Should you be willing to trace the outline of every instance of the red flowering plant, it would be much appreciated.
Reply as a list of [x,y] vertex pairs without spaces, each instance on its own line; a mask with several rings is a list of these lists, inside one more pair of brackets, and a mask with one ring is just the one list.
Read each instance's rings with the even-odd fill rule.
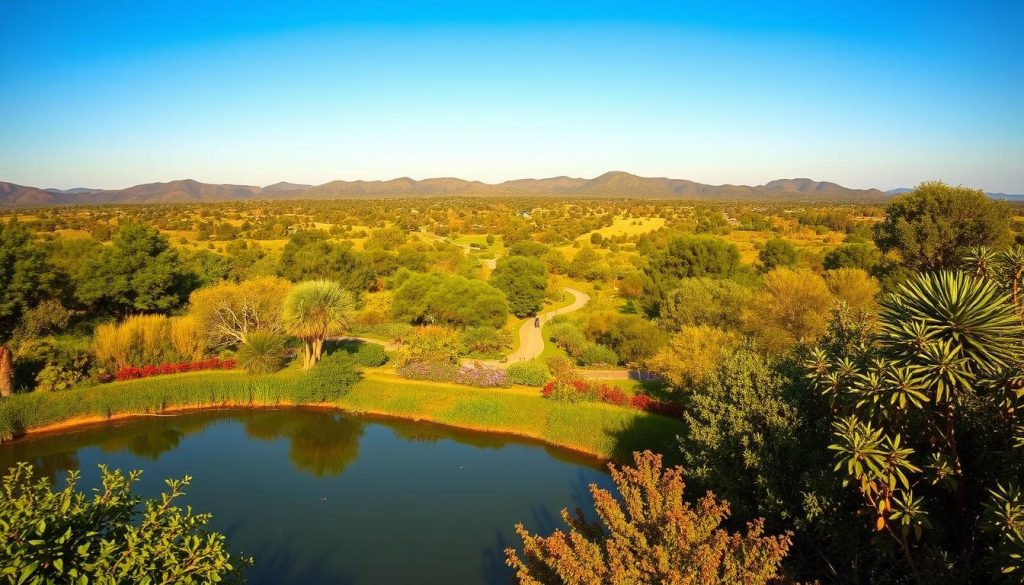
[[642,394],[631,396],[619,387],[602,382],[583,379],[575,376],[561,376],[548,381],[541,389],[541,394],[545,398],[569,402],[590,401],[596,401],[669,416],[682,416],[682,410],[679,405],[664,403]]
[[161,375],[208,370],[227,370],[234,369],[238,363],[233,359],[223,359],[215,357],[200,361],[192,362],[167,363],[158,365],[151,365],[139,367],[128,367],[122,368],[116,372],[114,379],[120,381],[138,379]]

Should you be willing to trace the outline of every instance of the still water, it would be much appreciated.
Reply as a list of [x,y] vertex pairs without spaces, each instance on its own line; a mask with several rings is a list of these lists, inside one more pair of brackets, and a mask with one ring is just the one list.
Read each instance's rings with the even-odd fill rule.
[[544,446],[491,435],[460,432],[418,423],[362,418],[316,410],[286,409],[266,411],[220,411],[153,417],[101,425],[61,434],[24,439],[0,447],[0,472],[17,461],[28,461],[62,485],[66,469],[82,469],[82,489],[97,485],[99,463],[120,470],[144,469],[138,491],[150,497],[164,490],[164,478],[193,476],[186,501],[198,512],[213,512],[212,529],[226,533],[233,550],[255,557],[257,563],[248,573],[249,583],[357,584],[382,583],[508,583],[509,571],[504,565],[504,547],[520,545],[512,527],[522,521],[530,531],[548,533],[562,526],[559,514],[562,507],[591,509],[587,484],[612,485],[605,469],[594,461]]

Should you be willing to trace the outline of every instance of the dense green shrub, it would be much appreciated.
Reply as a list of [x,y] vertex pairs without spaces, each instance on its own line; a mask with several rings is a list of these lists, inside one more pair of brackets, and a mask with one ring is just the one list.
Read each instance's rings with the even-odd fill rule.
[[500,354],[503,350],[511,345],[511,337],[506,331],[496,329],[489,327],[476,327],[465,330],[461,335],[462,344],[469,353],[484,354]]
[[203,529],[212,517],[208,514],[193,514],[191,508],[174,505],[190,481],[189,477],[167,481],[169,491],[157,499],[145,500],[131,491],[141,472],[134,471],[127,476],[100,466],[102,488],[89,497],[76,489],[80,476],[78,472],[69,472],[67,486],[55,493],[48,478],[36,478],[30,465],[22,462],[3,478],[0,502],[0,558],[4,559],[0,574],[8,583],[184,583],[203,582],[244,583],[241,571],[251,560],[231,556],[223,535]]
[[236,353],[236,358],[240,367],[250,374],[265,374],[274,372],[283,368],[286,358],[286,341],[284,337],[275,333],[264,331],[257,331],[248,334]]
[[507,371],[510,381],[514,384],[536,387],[543,386],[547,380],[551,378],[551,373],[547,366],[539,362],[530,360],[514,363],[508,366]]
[[322,357],[318,364],[298,381],[295,398],[300,403],[313,403],[330,401],[344,396],[361,377],[355,369],[353,359],[344,353],[337,352]]
[[618,364],[619,359],[616,353],[611,349],[605,346],[598,344],[589,344],[579,356],[580,363],[585,366],[601,365],[614,366]]
[[378,344],[362,342],[354,345],[354,351],[347,352],[355,365],[365,367],[377,367],[383,365],[389,360],[383,346]]
[[573,324],[567,321],[561,321],[550,324],[548,328],[548,335],[552,342],[558,347],[574,358],[580,357],[584,351],[591,343],[583,332]]

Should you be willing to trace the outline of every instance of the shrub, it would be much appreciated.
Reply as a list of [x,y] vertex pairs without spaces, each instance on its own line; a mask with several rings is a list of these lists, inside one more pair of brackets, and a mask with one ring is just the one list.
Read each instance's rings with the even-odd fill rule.
[[506,549],[507,564],[515,569],[518,582],[536,584],[563,583],[562,575],[602,577],[572,582],[643,583],[739,583],[759,585],[775,582],[791,543],[791,535],[765,536],[762,520],[749,522],[746,533],[731,533],[721,526],[730,516],[729,505],[708,493],[693,506],[684,500],[683,468],[662,469],[662,456],[646,451],[634,453],[635,468],[610,466],[613,481],[618,489],[620,498],[594,484],[590,486],[598,522],[589,521],[578,508],[575,515],[564,509],[561,516],[569,526],[569,534],[559,529],[547,537],[529,534],[521,523],[515,528],[523,543],[522,554],[511,548]]
[[501,387],[506,387],[510,385],[507,373],[503,369],[479,365],[459,368],[454,377],[454,382],[460,384],[484,388]]
[[424,361],[409,361],[395,368],[396,373],[404,378],[422,380],[449,382],[453,382],[460,367],[455,364],[448,362]]
[[579,358],[582,365],[586,366],[601,365],[614,366],[618,364],[618,357],[612,349],[598,344],[590,344],[581,354]]
[[313,403],[331,401],[345,396],[360,378],[359,373],[355,370],[352,358],[342,352],[336,352],[322,357],[316,366],[311,370],[300,380],[295,398],[298,403]]
[[575,376],[575,370],[576,368],[574,362],[565,357],[556,355],[548,358],[546,364],[551,373],[555,377],[560,377],[568,375]]
[[382,345],[371,343],[360,343],[355,346],[355,351],[349,354],[354,364],[364,367],[377,367],[387,363],[388,357]]
[[418,328],[409,335],[404,346],[397,354],[396,361],[399,366],[412,362],[423,362],[456,364],[463,350],[461,339],[458,331],[447,327],[435,326],[427,326]]
[[256,331],[248,334],[236,353],[236,357],[240,366],[249,374],[266,374],[280,370],[284,365],[286,358],[285,338],[275,333],[266,331]]
[[49,359],[41,371],[37,374],[35,379],[37,391],[58,391],[70,389],[85,379],[90,366],[91,358],[88,352],[80,350],[58,350]]
[[506,370],[511,383],[527,386],[540,387],[551,377],[551,373],[547,366],[537,361],[523,361],[511,364]]
[[559,322],[551,324],[548,330],[550,339],[555,345],[564,350],[572,357],[576,358],[580,357],[590,344],[584,333],[574,325],[568,322]]
[[461,341],[466,350],[471,353],[486,354],[497,354],[507,347],[511,346],[511,338],[507,331],[487,327],[475,327],[465,330],[461,335]]
[[126,477],[118,471],[112,472],[100,465],[102,487],[89,496],[77,491],[79,472],[70,472],[65,488],[54,493],[49,478],[37,479],[30,464],[22,463],[3,476],[0,503],[0,558],[4,558],[3,571],[9,582],[32,583],[114,582],[137,582],[205,582],[244,583],[241,571],[251,560],[231,556],[223,535],[206,531],[204,527],[211,518],[209,514],[193,514],[190,508],[175,505],[191,478],[166,481],[170,491],[155,500],[145,500],[131,491],[141,473],[133,471]]

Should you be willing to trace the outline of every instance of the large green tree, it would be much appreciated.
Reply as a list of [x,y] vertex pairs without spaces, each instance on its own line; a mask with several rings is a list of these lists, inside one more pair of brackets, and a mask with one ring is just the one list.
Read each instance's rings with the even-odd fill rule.
[[738,249],[732,244],[717,238],[706,236],[679,236],[670,240],[665,248],[656,252],[651,256],[645,269],[646,280],[645,291],[645,305],[650,313],[657,314],[665,294],[669,291],[677,288],[681,279],[698,277],[723,278],[733,275],[739,266],[740,256]]
[[14,221],[0,224],[0,396],[9,396],[12,392],[12,352],[6,343],[23,314],[43,298],[50,279],[51,269],[46,260],[44,251],[32,242],[30,231]]
[[876,226],[875,242],[883,252],[894,251],[899,253],[904,263],[912,269],[931,270],[958,268],[969,249],[974,246],[993,245],[1008,239],[1011,211],[1006,202],[992,200],[980,190],[952,186],[936,181],[919,184],[913,191],[894,198],[887,208],[885,220]]
[[796,248],[790,241],[780,238],[773,238],[765,243],[764,248],[759,252],[758,257],[763,267],[764,271],[770,271],[776,268],[785,267],[791,267],[796,265],[798,258],[798,252]]
[[392,301],[392,315],[399,320],[416,324],[437,324],[457,326],[482,326],[500,327],[505,323],[508,313],[508,305],[503,292],[483,281],[465,278],[460,276],[437,273],[413,273],[408,275],[394,293]]
[[112,241],[112,245],[103,249],[98,256],[83,266],[76,287],[76,297],[82,303],[88,306],[116,311],[123,314],[137,312],[169,311],[182,305],[188,294],[188,275],[180,269],[178,253],[172,249],[167,239],[156,230],[140,223],[128,222],[121,225]]
[[520,318],[535,314],[542,306],[546,295],[547,283],[547,276],[545,264],[538,259],[526,256],[512,256],[503,259],[498,262],[490,278],[490,283],[504,293],[512,313]]

